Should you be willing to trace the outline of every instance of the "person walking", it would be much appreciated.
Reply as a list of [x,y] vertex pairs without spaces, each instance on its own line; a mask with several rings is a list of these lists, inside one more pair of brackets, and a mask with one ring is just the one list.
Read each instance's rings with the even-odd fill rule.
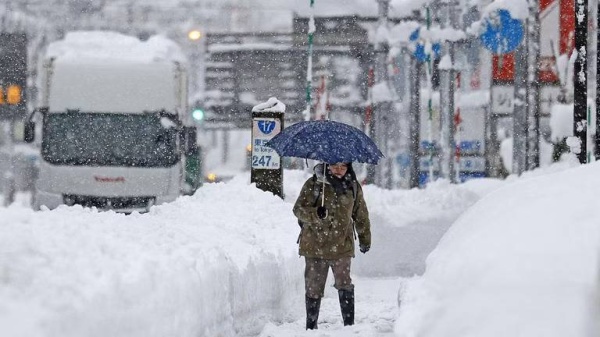
[[369,251],[371,243],[370,220],[362,189],[358,182],[351,163],[336,163],[334,164],[317,164],[314,169],[314,175],[305,182],[293,208],[293,213],[298,219],[301,229],[299,240],[299,254],[305,257],[305,283],[306,329],[317,329],[317,322],[319,314],[321,299],[324,293],[328,271],[331,267],[335,280],[334,286],[338,291],[341,311],[344,325],[354,325],[354,286],[350,275],[351,261],[355,254],[355,240],[358,235],[360,252],[365,253]]

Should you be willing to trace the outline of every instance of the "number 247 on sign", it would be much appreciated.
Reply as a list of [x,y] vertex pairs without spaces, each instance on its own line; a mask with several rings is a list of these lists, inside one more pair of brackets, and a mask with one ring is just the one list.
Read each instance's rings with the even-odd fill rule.
[[258,156],[254,155],[256,156],[252,156],[252,166],[255,167],[269,167],[272,157],[270,156]]

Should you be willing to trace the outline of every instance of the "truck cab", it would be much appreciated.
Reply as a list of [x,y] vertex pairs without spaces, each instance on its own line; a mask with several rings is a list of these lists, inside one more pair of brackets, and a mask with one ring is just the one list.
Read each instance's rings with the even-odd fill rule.
[[[135,211],[146,212],[154,205],[172,201],[182,194],[191,192],[199,186],[190,186],[190,179],[186,182],[186,168],[194,161],[199,161],[195,138],[196,129],[191,124],[187,112],[187,76],[184,57],[173,42],[161,37],[150,38],[146,43],[135,38],[109,32],[77,32],[68,34],[65,38],[50,45],[46,54],[44,68],[44,87],[42,91],[42,106],[37,109],[42,120],[41,145],[41,160],[33,205],[35,209],[46,207],[52,209],[62,204],[83,206],[129,213]],[[26,128],[26,140],[33,140],[31,121]]]

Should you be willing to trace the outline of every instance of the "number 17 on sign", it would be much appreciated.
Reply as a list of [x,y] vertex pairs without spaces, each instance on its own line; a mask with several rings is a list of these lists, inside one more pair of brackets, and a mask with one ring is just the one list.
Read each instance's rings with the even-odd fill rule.
[[268,118],[258,118],[253,120],[253,127],[252,134],[253,138],[252,143],[252,160],[251,165],[253,169],[280,169],[280,156],[272,149],[264,145],[277,134],[278,134],[281,128],[279,120]]

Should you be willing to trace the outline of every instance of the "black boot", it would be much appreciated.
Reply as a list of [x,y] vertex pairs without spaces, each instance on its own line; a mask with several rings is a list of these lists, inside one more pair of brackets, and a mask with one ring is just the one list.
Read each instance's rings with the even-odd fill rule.
[[317,323],[319,314],[321,299],[317,299],[311,298],[306,296],[305,298],[307,315],[306,322],[306,329],[317,329]]
[[354,323],[354,314],[355,310],[354,305],[354,290],[342,290],[344,289],[338,291],[340,304],[344,325],[344,326],[353,325]]

